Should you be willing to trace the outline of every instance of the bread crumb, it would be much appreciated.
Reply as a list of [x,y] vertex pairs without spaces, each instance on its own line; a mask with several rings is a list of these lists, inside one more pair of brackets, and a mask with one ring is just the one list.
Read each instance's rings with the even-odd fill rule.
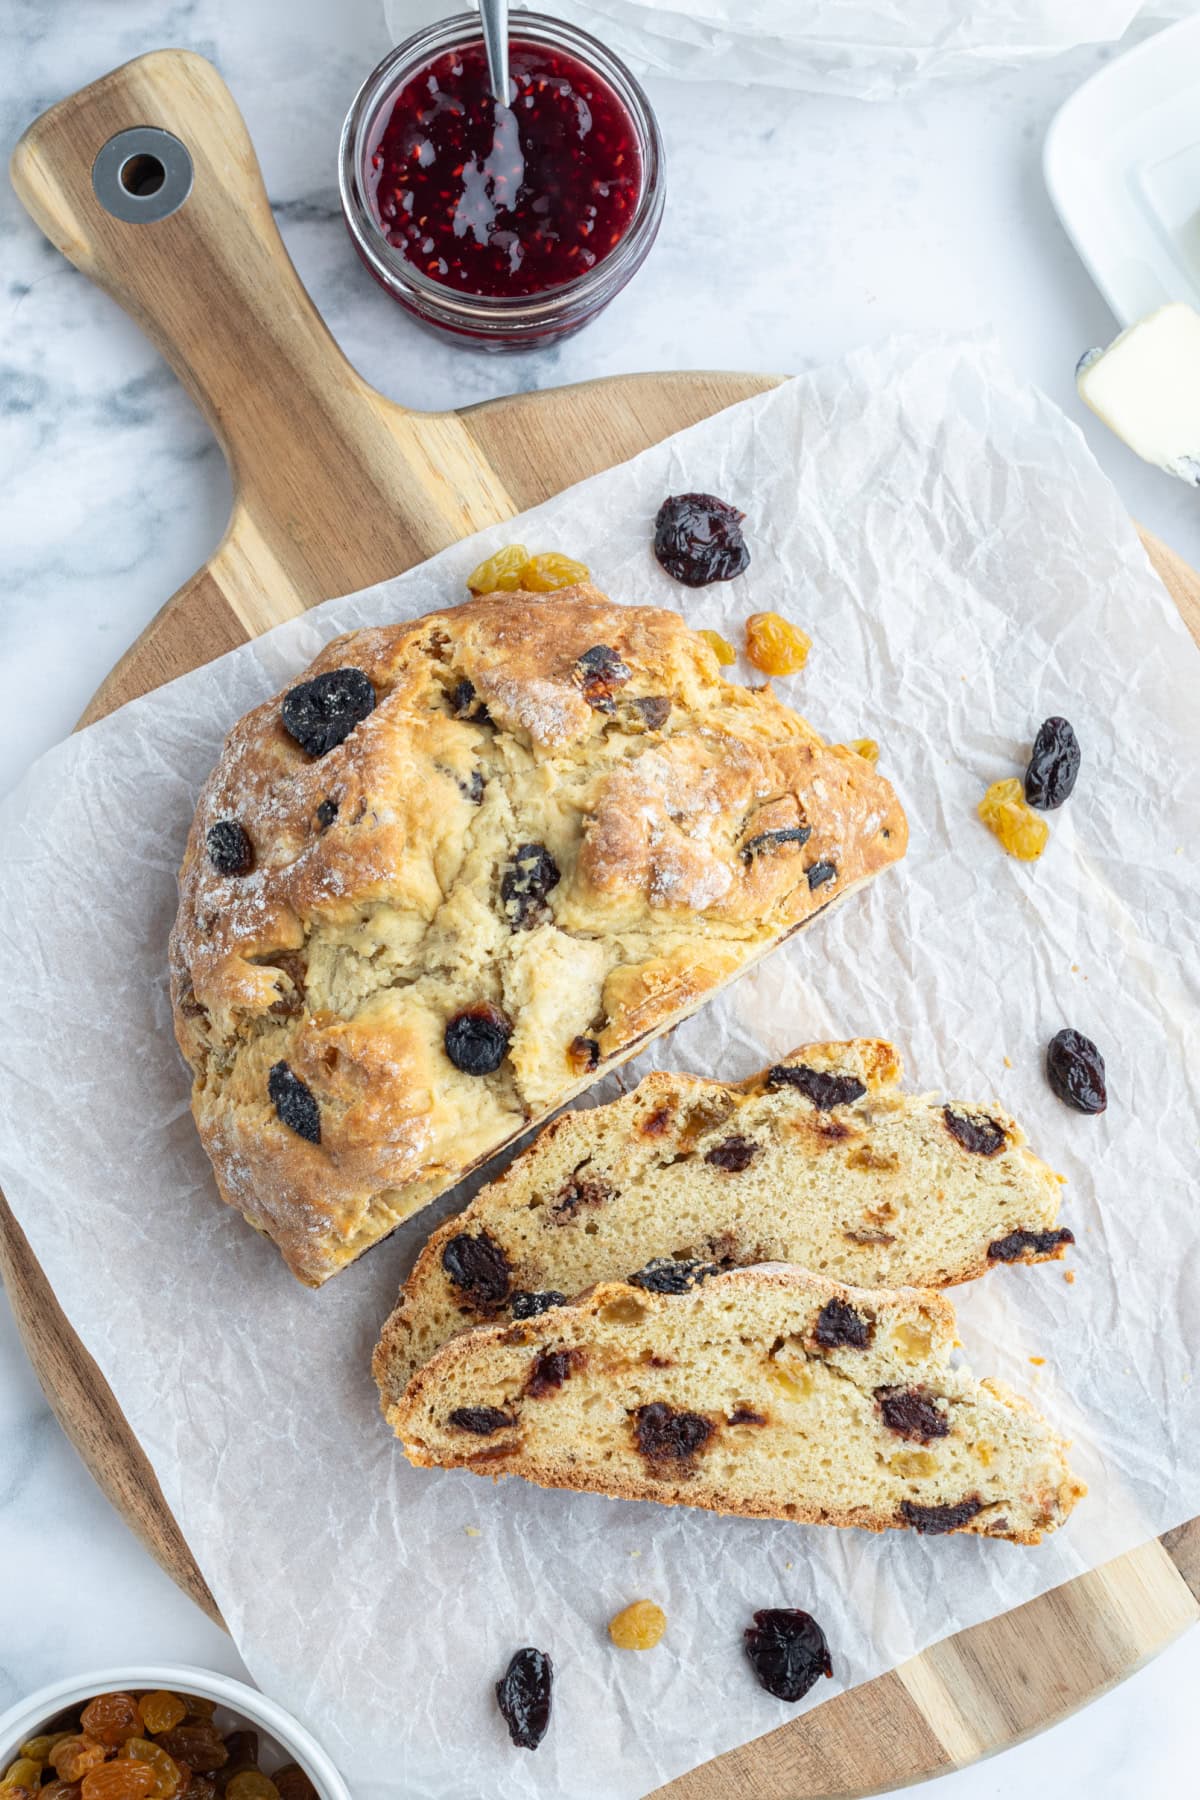
[[1063,1272],[1063,1280],[1069,1285],[1073,1285],[1075,1281],[1075,1272],[1072,1268]]
[[1046,1360],[1043,1356],[1031,1355],[1029,1358],[1030,1363],[1036,1366],[1040,1366],[1044,1365]]
[[1003,1061],[1006,1068],[1010,1069],[1014,1066],[1011,1059],[1005,1054]]
[[1079,970],[1079,966],[1076,962],[1071,965],[1071,972],[1076,974]]
[[629,1556],[632,1558],[636,1558],[640,1557],[642,1553],[641,1549],[634,1549],[629,1552]]
[[786,1562],[784,1566],[786,1570],[791,1570],[793,1566],[793,1562],[790,1560]]
[[469,1537],[477,1538],[481,1536],[480,1530],[472,1526],[468,1525],[464,1527],[465,1534]]

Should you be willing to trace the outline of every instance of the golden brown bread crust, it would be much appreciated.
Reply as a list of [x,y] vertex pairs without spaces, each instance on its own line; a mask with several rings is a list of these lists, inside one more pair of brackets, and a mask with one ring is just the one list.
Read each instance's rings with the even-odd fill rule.
[[[714,1276],[684,1295],[654,1293],[623,1283],[601,1283],[574,1302],[527,1321],[476,1327],[450,1340],[418,1372],[385,1414],[415,1466],[459,1468],[496,1478],[511,1474],[540,1485],[693,1506],[722,1513],[866,1529],[960,1531],[1032,1546],[1063,1523],[1086,1490],[1067,1466],[1065,1444],[1026,1401],[999,1382],[977,1379],[949,1362],[956,1329],[953,1308],[939,1292],[918,1289],[866,1290],[828,1281],[801,1269],[770,1264]],[[880,1400],[899,1393],[916,1395],[942,1418],[945,1429],[923,1438],[887,1422]],[[648,1454],[640,1423],[651,1408],[708,1429],[688,1455],[670,1451],[670,1421],[655,1436],[667,1455]],[[821,1335],[831,1304],[847,1308],[870,1327],[866,1346]],[[492,1411],[486,1430],[462,1421],[471,1408]]]
[[[976,1278],[997,1265],[989,1250],[1015,1234],[1027,1244],[1005,1260],[1032,1262],[1061,1258],[1072,1235],[1054,1230],[1063,1180],[1029,1149],[1019,1123],[993,1104],[984,1109],[955,1103],[960,1116],[987,1117],[1004,1141],[990,1156],[972,1152],[948,1129],[942,1099],[901,1090],[899,1055],[886,1041],[861,1039],[803,1045],[746,1081],[727,1083],[655,1071],[628,1094],[604,1106],[562,1114],[462,1211],[434,1230],[406,1281],[376,1349],[373,1368],[385,1402],[397,1399],[419,1364],[458,1329],[509,1314],[517,1295],[549,1291],[573,1295],[600,1280],[624,1278],[656,1257],[673,1256],[728,1266],[766,1261],[795,1263],[861,1287],[941,1287]],[[489,1239],[508,1269],[509,1292],[482,1305],[456,1285],[443,1261],[448,1245],[462,1234]],[[862,1091],[824,1111],[783,1070],[850,1078]]]
[[[277,696],[236,725],[200,798],[182,869],[170,964],[177,1036],[194,1075],[193,1110],[223,1196],[276,1241],[296,1275],[315,1286],[522,1131],[670,1025],[827,905],[904,854],[905,817],[888,782],[849,749],[830,745],[770,693],[724,683],[708,645],[667,610],[617,606],[588,586],[546,595],[494,594],[408,624],[360,631],[328,644],[303,679],[350,665],[368,676],[378,703],[342,744],[314,759],[283,730]],[[508,1055],[495,1073],[479,1078],[455,1069],[444,1050],[445,1025],[464,1005],[498,1005],[512,1024]],[[551,853],[560,878],[521,920],[499,890],[518,848],[535,843]],[[282,1061],[310,1091],[320,1116],[319,1144],[284,1126],[268,1097],[269,1070]],[[236,819],[254,847],[247,875],[221,875],[205,851],[211,826]],[[615,651],[629,676],[591,684],[579,658],[598,645]],[[807,871],[831,863],[836,875],[810,888]]]

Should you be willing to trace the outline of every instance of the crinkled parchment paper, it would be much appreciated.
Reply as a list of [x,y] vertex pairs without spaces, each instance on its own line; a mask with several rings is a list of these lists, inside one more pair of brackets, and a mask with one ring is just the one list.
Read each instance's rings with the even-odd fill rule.
[[[1138,17],[1159,23],[1194,13],[1198,0],[686,0],[556,0],[554,12],[596,35],[642,75],[666,75],[680,79],[757,84],[879,101],[1039,61],[1082,44],[1115,42]],[[389,29],[397,43],[445,14],[444,0],[383,0]]]
[[[323,607],[91,727],[41,759],[3,809],[0,956],[0,1178],[45,1272],[132,1424],[252,1671],[325,1741],[359,1795],[625,1798],[795,1715],[755,1685],[739,1638],[753,1608],[795,1603],[826,1627],[836,1672],[805,1704],[871,1677],[945,1634],[1010,1608],[1200,1511],[1200,1397],[1191,1379],[1200,1327],[1198,960],[1200,660],[1112,492],[1071,424],[974,342],[889,346],[806,376],[709,421],[392,582]],[[808,1037],[891,1035],[916,1086],[1010,1106],[1044,1155],[1069,1177],[1063,1216],[1079,1237],[1069,1265],[998,1271],[955,1296],[969,1361],[1026,1389],[1073,1440],[1091,1494],[1063,1531],[1032,1551],[984,1541],[865,1535],[715,1517],[410,1469],[378,1417],[368,1355],[399,1282],[444,1201],[314,1295],[295,1284],[270,1246],[219,1203],[187,1111],[187,1082],[173,1046],[163,967],[179,862],[195,794],[236,717],[295,676],[333,633],[446,605],[482,553],[515,538],[582,557],[614,598],[671,606],[738,643],[749,611],[779,606],[814,637],[808,669],[780,687],[832,739],[875,736],[912,820],[908,860],[788,945],[638,1062],[739,1078]],[[1055,711],[1072,718],[1083,746],[1083,773],[1038,865],[1009,861],[974,816],[984,785],[1020,770],[1035,725]],[[651,520],[664,494],[708,488],[746,507],[754,561],[738,582],[693,593],[670,583],[650,555]],[[559,1668],[555,1719],[535,1757],[508,1746],[491,1685],[520,1644],[549,1648]],[[1108,1054],[1111,1106],[1099,1119],[1069,1113],[1045,1087],[1042,1046],[1066,1022],[1092,1035]],[[640,1595],[662,1601],[671,1621],[664,1646],[642,1657],[614,1651],[604,1637],[608,1616]]]

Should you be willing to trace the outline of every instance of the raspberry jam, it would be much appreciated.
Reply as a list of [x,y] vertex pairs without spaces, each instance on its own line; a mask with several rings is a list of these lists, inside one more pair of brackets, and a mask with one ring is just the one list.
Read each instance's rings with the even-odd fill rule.
[[476,44],[441,55],[403,86],[371,162],[373,202],[387,241],[432,280],[478,296],[538,295],[591,269],[615,248],[628,227],[641,191],[641,164],[632,120],[611,89],[574,56],[519,40],[510,45],[510,107],[499,107],[490,93],[484,46]]
[[505,349],[547,344],[581,327],[612,300],[640,266],[655,239],[663,208],[662,144],[650,103],[635,79],[604,45],[565,21],[522,10],[518,34],[510,44],[509,104],[500,107],[491,96],[477,14],[463,14],[427,28],[393,51],[366,81],[351,109],[342,136],[339,179],[343,207],[355,249],[381,286],[424,323],[478,347]]

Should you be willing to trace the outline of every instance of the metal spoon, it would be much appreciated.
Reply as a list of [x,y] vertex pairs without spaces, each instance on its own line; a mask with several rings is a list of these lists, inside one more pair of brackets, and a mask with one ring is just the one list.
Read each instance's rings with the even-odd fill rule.
[[483,35],[488,63],[491,89],[495,102],[507,108],[509,100],[509,0],[479,0]]

